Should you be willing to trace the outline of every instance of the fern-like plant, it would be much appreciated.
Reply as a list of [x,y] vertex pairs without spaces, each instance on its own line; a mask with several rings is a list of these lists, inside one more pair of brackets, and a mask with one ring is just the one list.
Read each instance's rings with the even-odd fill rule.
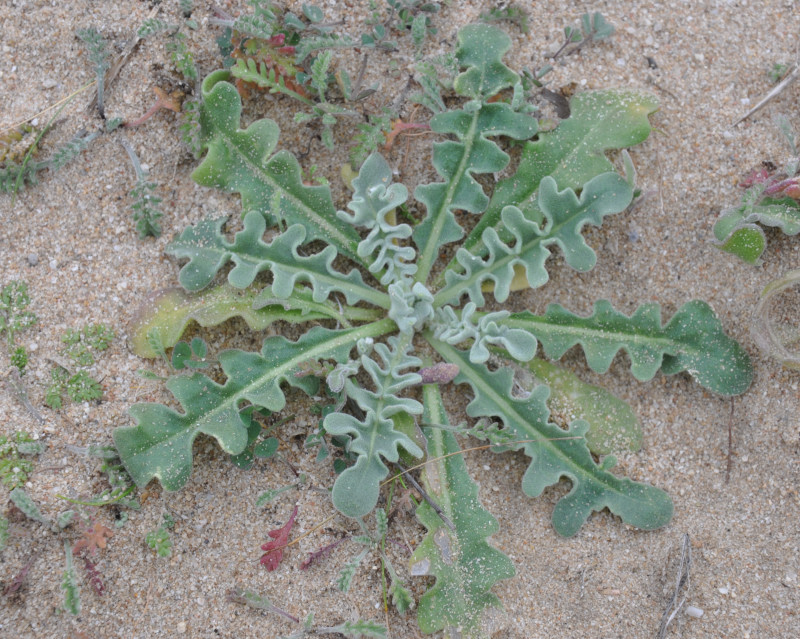
[[[648,115],[658,107],[651,95],[634,91],[581,93],[572,100],[570,118],[553,131],[541,132],[523,99],[520,76],[502,62],[511,40],[494,25],[470,25],[459,31],[456,55],[460,70],[452,85],[462,104],[436,112],[429,125],[444,140],[433,144],[433,164],[441,179],[418,187],[413,195],[425,213],[417,224],[398,223],[394,212],[408,200],[408,188],[392,181],[392,170],[375,152],[361,166],[347,210],[336,210],[327,186],[305,186],[297,159],[287,151],[275,151],[279,132],[275,122],[263,118],[240,130],[241,100],[226,71],[214,72],[203,81],[199,121],[204,159],[192,176],[200,184],[241,195],[244,227],[229,240],[223,232],[226,219],[207,220],[187,229],[168,246],[167,253],[186,262],[178,277],[186,293],[172,289],[151,302],[132,328],[135,351],[149,358],[176,344],[189,321],[211,326],[239,314],[257,331],[278,320],[316,324],[295,342],[280,336],[267,337],[259,353],[233,349],[218,354],[223,384],[198,371],[172,376],[166,383],[181,410],[155,403],[136,404],[129,411],[136,425],[116,429],[113,437],[127,471],[140,487],[155,478],[169,491],[181,488],[191,475],[193,440],[201,433],[214,437],[233,456],[247,448],[252,410],[281,411],[286,384],[315,395],[323,383],[338,402],[323,418],[321,435],[343,443],[349,463],[332,487],[332,505],[347,517],[362,518],[376,508],[382,484],[403,452],[420,461],[429,456],[422,483],[439,510],[425,503],[416,512],[429,533],[411,559],[411,574],[437,577],[418,605],[420,627],[426,632],[458,627],[465,636],[478,631],[482,609],[498,603],[491,586],[514,573],[510,560],[487,543],[497,523],[481,506],[435,386],[449,381],[471,392],[467,415],[483,420],[471,432],[488,439],[496,450],[523,450],[531,461],[521,485],[532,498],[564,477],[573,487],[556,505],[551,521],[559,535],[573,536],[592,512],[606,508],[634,527],[654,530],[670,521],[673,503],[662,490],[611,474],[613,455],[596,462],[585,436],[596,425],[579,418],[563,429],[550,420],[548,385],[540,384],[524,397],[514,391],[513,362],[533,362],[539,345],[554,360],[579,343],[592,370],[605,372],[619,350],[626,350],[637,380],[686,372],[711,391],[725,395],[742,393],[753,376],[747,354],[724,330],[711,308],[701,300],[687,303],[664,325],[658,304],[644,304],[628,317],[601,299],[587,318],[552,304],[544,314],[484,310],[487,294],[504,304],[516,289],[541,287],[548,279],[546,261],[555,245],[574,270],[591,271],[597,257],[581,235],[582,228],[624,211],[633,199],[632,167],[624,178],[615,171],[604,151],[637,144],[649,134]],[[524,144],[518,169],[488,194],[475,177],[501,173],[510,162],[499,143],[503,138]],[[552,379],[555,393],[582,387],[532,365],[533,374]],[[456,218],[456,210],[481,217],[469,235]],[[439,260],[451,247],[457,249],[448,265]],[[498,355],[510,365],[489,366],[489,359]],[[265,240],[266,229],[278,225],[279,232]],[[227,283],[214,283],[227,266]]]

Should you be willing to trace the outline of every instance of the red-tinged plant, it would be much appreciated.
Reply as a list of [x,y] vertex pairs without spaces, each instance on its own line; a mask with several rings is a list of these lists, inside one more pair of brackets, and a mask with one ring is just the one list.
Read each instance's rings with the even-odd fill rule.
[[28,573],[33,562],[33,560],[29,560],[27,564],[19,571],[3,589],[2,594],[3,597],[9,597],[16,596],[21,591]]
[[283,527],[268,532],[268,535],[273,539],[260,547],[266,553],[260,558],[260,563],[266,567],[268,571],[272,571],[276,570],[283,557],[283,549],[287,546],[289,535],[293,526],[299,508],[295,506],[289,519]]
[[85,551],[90,556],[95,556],[97,548],[106,549],[107,541],[113,535],[113,531],[97,521],[93,526],[85,531],[82,536],[74,545],[72,550],[74,555],[79,555]]
[[348,535],[322,547],[319,550],[310,552],[307,558],[303,560],[300,566],[300,570],[307,570],[316,561],[327,555],[335,548],[344,541],[351,537]]
[[90,560],[87,556],[83,556],[84,568],[89,584],[93,591],[98,596],[102,596],[104,589],[104,584],[101,573],[97,568],[97,564]]

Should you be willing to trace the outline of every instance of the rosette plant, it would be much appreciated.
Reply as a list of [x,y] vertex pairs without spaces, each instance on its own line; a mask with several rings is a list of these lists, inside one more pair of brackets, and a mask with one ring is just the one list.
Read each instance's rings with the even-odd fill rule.
[[[605,423],[590,424],[596,402],[618,401],[536,355],[539,346],[551,361],[580,344],[591,370],[605,372],[620,349],[627,351],[636,380],[687,372],[709,390],[725,395],[742,393],[751,381],[750,361],[740,345],[726,335],[712,309],[702,301],[689,301],[664,324],[658,304],[644,304],[628,317],[601,299],[587,318],[551,304],[544,314],[485,309],[489,295],[501,306],[516,290],[541,287],[548,279],[547,261],[554,246],[570,267],[583,273],[592,269],[597,258],[581,231],[627,209],[634,195],[632,166],[627,158],[625,176],[616,172],[605,152],[639,143],[649,134],[648,115],[658,107],[652,95],[634,90],[580,93],[571,101],[571,116],[554,129],[542,132],[524,96],[522,77],[502,62],[511,40],[493,25],[470,25],[459,31],[456,54],[461,71],[452,85],[459,104],[442,101],[429,126],[440,138],[433,145],[433,164],[440,180],[417,187],[411,211],[419,211],[415,223],[399,222],[395,212],[410,200],[406,186],[393,182],[390,166],[377,152],[367,158],[352,183],[352,200],[337,211],[327,186],[305,186],[297,159],[286,150],[275,152],[279,131],[274,121],[264,118],[240,129],[241,100],[226,71],[214,72],[203,81],[199,137],[206,155],[192,176],[199,184],[241,194],[243,226],[231,239],[223,232],[227,219],[205,220],[184,231],[168,246],[168,254],[186,261],[178,277],[183,288],[161,294],[133,327],[134,350],[147,357],[176,344],[190,320],[209,327],[237,315],[258,331],[278,320],[312,325],[298,340],[268,336],[259,352],[228,349],[218,354],[224,384],[197,370],[172,376],[166,383],[181,409],[148,402],[131,407],[134,426],[116,429],[114,439],[124,465],[140,487],[155,478],[168,490],[180,489],[191,476],[193,442],[200,433],[214,437],[228,454],[241,455],[259,434],[253,412],[283,410],[286,385],[335,398],[316,435],[321,442],[336,437],[348,461],[331,488],[332,505],[345,516],[362,519],[377,507],[382,484],[402,455],[423,463],[422,484],[436,508],[422,502],[416,513],[429,532],[410,560],[411,574],[438,578],[418,604],[418,623],[426,633],[447,627],[474,628],[482,609],[497,602],[491,585],[514,574],[509,559],[487,543],[498,522],[477,501],[477,485],[470,479],[455,436],[460,430],[487,439],[497,452],[520,449],[531,459],[522,481],[522,491],[533,498],[564,477],[572,489],[558,501],[551,518],[558,534],[573,536],[592,512],[606,508],[634,527],[653,530],[669,522],[673,506],[661,489],[614,475]],[[439,391],[445,382],[464,388],[472,395],[466,413],[479,421],[470,428],[450,426]],[[576,411],[585,416],[563,427],[551,422],[548,402],[578,394],[586,399]],[[489,193],[476,178],[504,172],[510,160],[500,143],[521,143],[519,166]],[[522,393],[514,389],[514,370],[503,361],[528,368],[540,383]],[[480,216],[468,233],[457,220]],[[225,270],[227,282],[214,283]]]

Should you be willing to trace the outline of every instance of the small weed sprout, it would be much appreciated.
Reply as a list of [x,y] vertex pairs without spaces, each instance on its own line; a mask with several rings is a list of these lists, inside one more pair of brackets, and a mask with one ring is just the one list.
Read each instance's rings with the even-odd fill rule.
[[0,482],[10,490],[25,485],[33,468],[33,462],[31,458],[41,453],[44,449],[43,444],[26,432],[19,431],[8,437],[0,435]]
[[97,354],[107,349],[114,338],[114,331],[106,324],[89,324],[79,330],[69,329],[62,337],[63,347],[61,351],[62,360],[51,371],[51,382],[46,392],[45,402],[53,411],[62,408],[65,395],[75,402],[98,400],[102,398],[103,392],[99,381],[93,378],[89,370],[95,365],[95,359]]
[[758,264],[766,247],[766,236],[761,226],[776,227],[787,235],[797,235],[800,231],[800,158],[792,125],[785,117],[779,117],[776,122],[777,127],[789,147],[790,157],[781,169],[770,170],[764,166],[754,170],[740,182],[739,186],[745,189],[739,204],[723,210],[713,228],[716,246],[723,251],[728,252],[751,264]]
[[170,531],[175,525],[175,521],[169,513],[164,513],[162,522],[159,527],[147,533],[145,537],[145,542],[148,547],[155,551],[158,557],[166,558],[171,556],[172,550],[172,543]]

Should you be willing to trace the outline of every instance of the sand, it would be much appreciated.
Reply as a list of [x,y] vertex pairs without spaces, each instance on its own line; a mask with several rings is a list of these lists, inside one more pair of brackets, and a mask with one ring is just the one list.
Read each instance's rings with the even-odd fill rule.
[[[599,10],[618,30],[613,38],[565,59],[548,77],[554,90],[573,82],[578,90],[629,86],[652,91],[661,102],[650,140],[631,151],[645,200],[587,235],[600,257],[595,271],[577,275],[556,258],[546,287],[513,297],[508,308],[541,311],[551,301],[585,314],[599,297],[630,313],[640,302],[659,301],[667,317],[689,299],[705,299],[754,359],[753,387],[732,401],[706,392],[686,374],[636,382],[623,355],[603,377],[588,371],[582,352],[570,351],[563,362],[589,382],[604,385],[633,406],[645,429],[642,451],[620,455],[619,472],[669,491],[676,509],[671,524],[653,533],[634,530],[607,512],[596,514],[570,539],[559,538],[549,522],[554,503],[567,489],[566,482],[531,500],[518,487],[528,460],[521,454],[472,453],[465,455],[485,505],[501,523],[491,542],[512,558],[518,575],[494,588],[505,607],[490,618],[493,638],[582,637],[654,638],[673,592],[682,535],[689,535],[693,562],[685,603],[705,611],[700,619],[679,612],[666,637],[790,638],[800,629],[799,376],[759,353],[749,333],[751,314],[764,285],[800,263],[800,242],[770,230],[763,265],[751,267],[713,248],[711,226],[720,210],[739,201],[738,180],[766,160],[781,165],[789,155],[771,119],[781,112],[797,124],[800,82],[736,128],[732,124],[772,87],[767,73],[774,62],[794,62],[800,24],[797,1],[594,2],[531,3],[529,36],[506,24],[515,46],[509,61],[516,66],[539,66],[561,39],[561,29],[587,10]],[[20,594],[0,600],[0,636],[29,638],[274,637],[298,630],[282,618],[226,601],[226,592],[237,585],[259,592],[293,615],[330,626],[360,617],[389,624],[391,638],[420,637],[413,616],[384,615],[377,556],[370,555],[345,596],[334,585],[341,568],[359,549],[344,543],[306,572],[299,569],[303,557],[355,527],[339,516],[289,550],[278,571],[269,573],[258,563],[268,531],[285,523],[295,503],[299,508],[295,533],[306,532],[335,513],[324,490],[333,472],[301,446],[315,419],[302,395],[292,391],[287,411],[296,417],[281,434],[281,452],[309,482],[260,508],[254,505],[261,492],[295,482],[288,464],[260,462],[249,472],[233,467],[211,439],[197,441],[193,477],[177,494],[151,484],[143,508],[116,529],[113,508],[96,511],[94,517],[115,532],[97,558],[106,593],[95,596],[81,574],[82,609],[78,618],[62,612],[63,542],[80,536],[74,528],[55,535],[39,523],[12,516],[8,546],[0,555],[0,578],[6,584],[29,562],[29,572]],[[126,409],[136,401],[169,401],[163,387],[135,375],[144,366],[163,374],[166,367],[139,359],[128,350],[126,325],[136,308],[151,291],[176,284],[179,265],[162,252],[172,236],[202,218],[239,212],[236,198],[198,186],[189,177],[196,164],[181,145],[175,116],[164,111],[140,127],[123,133],[147,167],[164,201],[163,236],[141,241],[134,230],[127,196],[135,176],[117,137],[104,136],[71,165],[18,195],[0,195],[0,284],[17,278],[28,282],[39,324],[18,337],[32,354],[25,387],[44,420],[37,423],[10,387],[8,355],[0,348],[0,434],[26,429],[46,444],[25,489],[49,518],[67,508],[56,494],[86,498],[104,487],[98,464],[68,447],[110,442],[113,428],[132,424]],[[10,0],[0,5],[0,121],[4,127],[26,119],[91,81],[92,71],[75,31],[94,25],[119,52],[150,10],[150,3]],[[109,323],[119,336],[95,366],[106,395],[101,403],[68,404],[56,413],[42,404],[46,383],[64,331],[91,322]],[[175,88],[177,80],[161,37],[141,43],[106,93],[108,117],[138,118],[153,102],[152,87]],[[257,107],[282,124],[281,147],[306,154],[300,161],[331,179],[337,204],[343,205],[338,169],[346,156],[348,129],[336,127],[341,151],[329,155],[311,131],[290,124],[295,104],[267,96]],[[374,53],[370,73],[384,86],[367,104],[372,110],[391,100],[404,85],[411,56]],[[42,157],[79,130],[99,127],[84,93],[60,116],[42,144]],[[425,137],[396,145],[389,157],[409,186],[431,179]],[[202,74],[219,67],[214,29],[208,23],[212,2],[199,1],[194,14],[200,26],[188,36]],[[434,19],[440,30],[431,49],[448,51],[458,28],[474,20],[486,5],[454,1]],[[357,35],[367,12],[364,2],[324,2],[325,17]],[[171,558],[159,558],[143,541],[167,511],[175,518]],[[236,321],[221,331],[200,331],[214,349],[259,343]],[[402,513],[394,521],[391,535],[414,546],[424,533],[413,517]],[[455,422],[463,417],[463,388],[445,393]],[[177,1],[163,3],[160,16],[177,21]],[[393,547],[393,559],[405,576],[407,552]],[[726,480],[729,427],[733,437],[730,479]],[[355,74],[357,58],[343,56],[341,64]],[[417,597],[426,584],[409,578]],[[385,72],[394,57],[400,77]]]

